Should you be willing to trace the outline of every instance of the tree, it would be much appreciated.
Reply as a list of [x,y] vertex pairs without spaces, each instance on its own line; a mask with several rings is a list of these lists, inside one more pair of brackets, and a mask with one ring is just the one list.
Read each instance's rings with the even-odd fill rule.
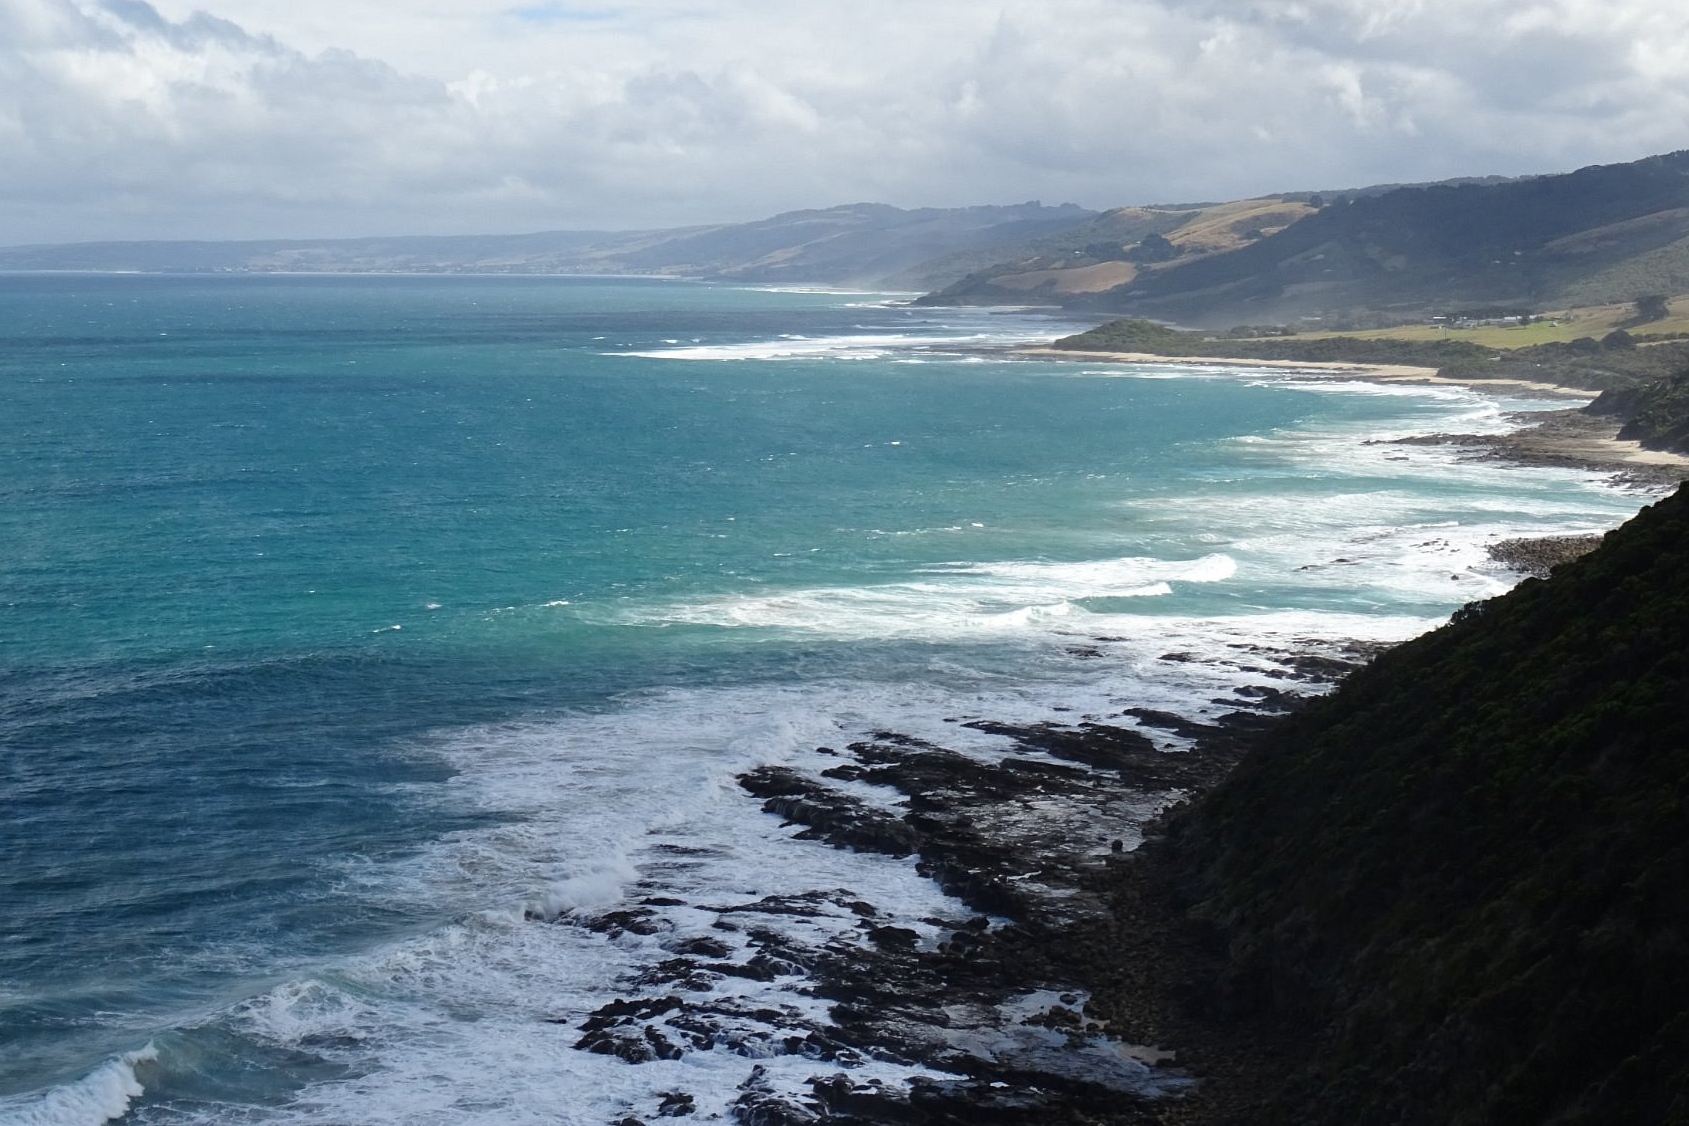
[[1148,235],[1126,255],[1128,260],[1143,263],[1168,261],[1178,256],[1179,252],[1178,248],[1162,235],[1153,233]]
[[1648,323],[1665,319],[1670,312],[1667,296],[1658,294],[1640,296],[1634,301],[1635,315],[1631,323],[1636,324]]

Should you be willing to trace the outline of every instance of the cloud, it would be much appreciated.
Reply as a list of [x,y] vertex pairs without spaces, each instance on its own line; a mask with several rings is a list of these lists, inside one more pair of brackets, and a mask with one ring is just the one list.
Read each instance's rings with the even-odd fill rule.
[[507,14],[518,20],[545,24],[563,22],[592,22],[622,19],[625,14],[622,9],[593,9],[577,8],[558,3],[546,3],[508,9]]
[[1553,170],[1684,147],[1689,106],[1689,12],[1651,0],[1051,0],[776,3],[772,0],[629,0],[613,5],[463,0],[400,17],[379,0],[209,0],[215,13],[132,0],[0,0],[0,242],[132,237],[315,235],[661,225],[758,217],[778,210],[866,199],[906,205],[1073,199],[1094,207],[1478,174]]

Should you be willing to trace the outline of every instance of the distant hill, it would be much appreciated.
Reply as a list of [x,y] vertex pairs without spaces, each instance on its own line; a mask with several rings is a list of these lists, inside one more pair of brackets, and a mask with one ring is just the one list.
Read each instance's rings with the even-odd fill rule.
[[314,240],[109,242],[0,248],[0,270],[23,271],[508,273],[513,274],[642,274],[773,284],[805,284],[923,289],[950,283],[966,269],[949,263],[997,259],[1090,222],[1097,213],[1072,205],[1049,207],[1032,201],[1021,205],[905,210],[874,203],[788,213],[753,223],[634,232],[554,232],[501,236],[433,236]]
[[1288,193],[1235,201],[1124,207],[1099,213],[1069,204],[906,209],[867,203],[792,212],[749,223],[626,232],[556,231],[520,235],[405,237],[316,240],[109,242],[0,248],[0,271],[43,271],[628,274],[767,284],[820,285],[924,291],[923,304],[1038,304],[1217,328],[1240,324],[1283,325],[1309,318],[1377,326],[1481,308],[1544,310],[1689,293],[1689,150],[1634,162],[1522,179],[1467,179],[1427,185]]
[[[1039,279],[1042,294],[1070,306],[1205,326],[1275,323],[1363,311],[1406,319],[1426,311],[1492,306],[1536,308],[1632,300],[1641,295],[1689,292],[1689,155],[1689,150],[1628,163],[1505,182],[1462,182],[1333,195],[1329,198],[1285,197],[1210,207],[1161,232],[1166,245],[1145,234],[1118,255],[1136,266],[1129,277],[1103,288],[1073,286],[1059,270]],[[1001,301],[1026,273],[1023,262],[1006,260],[925,298],[930,304]],[[1194,237],[1198,230],[1219,231],[1234,244]],[[1249,228],[1250,208],[1259,208],[1264,221]],[[1227,223],[1225,207],[1244,209]],[[1085,270],[1091,263],[1074,262],[1065,268]]]
[[1248,1121],[1306,1126],[1689,1122],[1689,691],[1689,489],[1681,490],[1609,534],[1595,552],[1456,615],[1449,625],[1390,651],[1270,732],[1226,781],[1172,820],[1166,840],[1150,852],[1181,880],[1226,962],[1207,997],[1220,1013],[1270,1015],[1306,1029],[1309,1055],[1280,1074],[1281,1089]]
[[1080,305],[1096,295],[1123,291],[1174,262],[1233,251],[1278,232],[1317,210],[1304,197],[1276,196],[1234,202],[1117,208],[1041,243],[1024,246],[1019,255],[994,262],[974,262],[969,273],[951,285],[920,299],[922,304],[1011,304],[1032,301]]

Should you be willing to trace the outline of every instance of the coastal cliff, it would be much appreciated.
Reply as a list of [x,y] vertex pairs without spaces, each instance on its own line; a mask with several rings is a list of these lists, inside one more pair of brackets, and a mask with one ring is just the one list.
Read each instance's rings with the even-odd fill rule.
[[[979,916],[930,951],[896,928],[871,929],[877,953],[844,952],[815,962],[810,989],[835,1003],[828,1021],[806,1033],[828,1051],[891,1054],[958,1077],[901,1091],[820,1077],[805,1098],[748,1088],[736,1111],[744,1122],[1097,1123],[1138,1126],[1689,1123],[1689,620],[1689,489],[1679,490],[1600,541],[1497,544],[1497,556],[1538,574],[1502,597],[1464,607],[1447,626],[1356,664],[1309,657],[1278,670],[1281,684],[1344,677],[1328,696],[1250,687],[1261,706],[1202,722],[1147,708],[1127,709],[1138,727],[967,725],[1014,739],[1017,752],[993,767],[892,732],[853,746],[816,779],[768,767],[740,779],[767,811],[840,848],[920,857],[922,869]],[[1100,852],[1088,843],[1126,807],[1180,791],[1197,796],[1152,824],[1141,847]],[[908,797],[908,811],[872,811],[838,786],[891,786]],[[1144,731],[1172,732],[1191,741],[1189,754],[1166,754]],[[1026,1039],[1038,1030],[1063,1029],[1063,1045]],[[584,1047],[621,1051],[589,1027]],[[1027,1017],[1013,1008],[1030,996],[1042,1007]]]
[[1495,600],[1466,607],[1448,626],[1392,650],[1267,732],[1226,781],[1171,818],[1143,861],[1172,882],[1219,957],[1219,970],[1194,993],[1216,1023],[1273,1021],[1297,1030],[1306,1048],[1246,1117],[1255,1123],[1629,1123],[1689,1121],[1689,677],[1689,494],[1681,490],[1608,535],[1600,548]]

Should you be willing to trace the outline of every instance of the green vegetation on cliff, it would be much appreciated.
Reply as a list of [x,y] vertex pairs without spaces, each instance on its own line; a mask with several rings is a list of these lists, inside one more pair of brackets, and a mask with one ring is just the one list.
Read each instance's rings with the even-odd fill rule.
[[1689,342],[1673,341],[1639,347],[1621,331],[1599,340],[1584,338],[1567,342],[1555,342],[1501,351],[1487,350],[1483,358],[1461,357],[1442,366],[1439,374],[1462,379],[1503,378],[1523,379],[1594,391],[1640,386],[1689,367]]
[[1310,1028],[1315,1050],[1254,1121],[1304,1124],[1689,1123],[1689,610],[1689,491],[1681,491],[1608,535],[1600,549],[1498,599],[1468,607],[1443,628],[1389,652],[1267,735],[1228,780],[1172,820],[1160,854],[1227,951],[1227,969],[1213,996],[1222,1011],[1274,1013]]
[[1141,319],[1121,319],[1052,343],[1054,348],[1067,351],[1136,353],[1172,357],[1209,357],[1317,363],[1418,366],[1436,369],[1439,375],[1466,380],[1515,379],[1603,392],[1589,410],[1593,414],[1618,417],[1626,423],[1619,436],[1640,441],[1647,448],[1689,452],[1689,340],[1668,340],[1641,346],[1626,332],[1616,331],[1599,340],[1587,338],[1500,350],[1460,339],[1418,339],[1370,335],[1256,336],[1185,331]]
[[1055,341],[1053,347],[1064,350],[1143,353],[1165,356],[1204,356],[1313,362],[1409,365],[1435,368],[1461,361],[1474,364],[1490,361],[1496,351],[1466,341],[1450,340],[1419,341],[1384,338],[1341,336],[1251,338],[1180,330],[1142,319],[1115,320],[1091,330]]
[[1588,408],[1591,413],[1614,415],[1626,420],[1619,437],[1629,440],[1635,440],[1647,448],[1689,453],[1689,370],[1684,370],[1641,386],[1605,392]]

